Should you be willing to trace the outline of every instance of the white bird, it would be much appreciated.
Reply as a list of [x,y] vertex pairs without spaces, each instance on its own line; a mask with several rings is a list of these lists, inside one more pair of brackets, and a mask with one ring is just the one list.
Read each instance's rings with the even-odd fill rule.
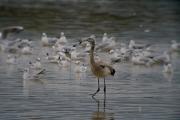
[[23,72],[23,79],[26,80],[30,80],[39,79],[41,74],[43,74],[45,71],[45,69],[38,70],[34,70],[29,68],[25,68]]
[[148,32],[147,33],[151,31],[150,29],[145,29],[144,32]]
[[129,47],[129,49],[143,49],[150,46],[150,44],[139,44],[135,43],[135,41],[134,40],[130,40]]
[[154,65],[155,63],[162,64],[166,64],[171,62],[171,58],[169,52],[166,51],[161,55],[153,57]]
[[114,49],[116,45],[115,39],[116,38],[113,37],[109,38],[107,42],[100,43],[97,45],[96,50],[108,52],[113,49]]
[[134,65],[143,65],[148,66],[152,65],[153,60],[150,58],[145,56],[141,53],[136,53],[132,56],[131,61]]
[[27,55],[28,54],[32,54],[32,48],[29,46],[25,46],[21,49],[21,53]]
[[66,35],[65,37],[64,32],[61,32],[60,37],[57,41],[56,44],[66,44],[67,42]]
[[6,63],[9,64],[15,64],[16,62],[16,56],[8,55],[7,60],[6,58]]
[[105,34],[104,32],[102,39],[102,43],[108,42],[109,40],[109,39],[106,32]]
[[173,72],[173,68],[171,63],[167,63],[169,64],[164,64],[163,68],[163,72],[166,73],[172,73]]
[[58,62],[60,58],[60,56],[58,54],[53,56],[50,56],[49,53],[46,53],[46,60],[48,60],[48,62],[53,63],[58,63]]
[[33,42],[28,39],[22,39],[21,42],[23,43],[27,43],[25,44],[31,45],[32,43]]
[[63,51],[66,46],[63,44],[56,44],[52,46],[53,50],[56,52],[58,52]]
[[180,43],[178,43],[174,40],[170,41],[172,42],[171,47],[172,50],[175,51],[180,51]]
[[110,50],[110,52],[109,52],[111,56],[110,57],[112,63],[120,62],[121,61],[121,57],[119,51],[120,50],[115,49],[117,50]]
[[31,65],[30,68],[35,69],[42,69],[41,61],[40,57],[39,59],[38,57],[34,63],[30,62],[28,63]]
[[119,44],[121,45],[121,47],[119,51],[120,57],[121,55],[121,59],[124,63],[125,62],[129,61],[132,55],[133,50],[130,49],[125,46],[127,45],[123,43]]
[[70,53],[71,57],[71,60],[74,60],[85,61],[87,55],[88,54],[81,51],[79,51],[75,48],[76,49],[72,49]]
[[148,47],[142,51],[143,56],[151,58],[155,57],[154,56],[152,53],[153,50],[151,50],[151,47]]
[[127,53],[128,49],[126,46],[126,44],[122,43],[121,44],[120,53],[125,54]]
[[133,55],[131,59],[131,62],[135,65],[146,65],[147,60],[146,62],[140,55]]
[[45,46],[52,46],[56,43],[57,39],[58,38],[53,38],[47,37],[47,34],[46,33],[42,33],[41,40],[41,41],[44,47]]
[[83,63],[80,67],[80,71],[82,72],[86,72],[87,70],[87,66],[84,64]]
[[17,46],[19,47],[17,48],[22,48],[28,46],[30,46],[28,47],[32,46],[32,41],[31,41],[28,39],[19,39],[17,44],[19,44]]
[[61,56],[58,62],[58,65],[61,67],[65,67],[65,68],[69,66],[70,64],[70,60],[62,57]]

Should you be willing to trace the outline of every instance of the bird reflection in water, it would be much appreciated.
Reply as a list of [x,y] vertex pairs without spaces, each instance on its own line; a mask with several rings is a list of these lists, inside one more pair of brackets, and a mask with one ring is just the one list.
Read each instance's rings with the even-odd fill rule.
[[171,82],[173,79],[173,73],[163,73],[164,78],[169,82]]
[[43,90],[44,88],[45,83],[46,85],[46,80],[39,79],[25,80],[27,79],[23,80],[23,92],[24,96],[29,96],[32,92],[36,92],[38,90],[39,92],[40,90],[42,94],[42,91],[45,91]]
[[106,95],[104,95],[103,104],[103,109],[102,111],[100,105],[101,103],[102,102],[94,97],[91,98],[97,103],[97,111],[93,112],[92,119],[93,120],[114,120],[113,113],[107,113],[106,110]]

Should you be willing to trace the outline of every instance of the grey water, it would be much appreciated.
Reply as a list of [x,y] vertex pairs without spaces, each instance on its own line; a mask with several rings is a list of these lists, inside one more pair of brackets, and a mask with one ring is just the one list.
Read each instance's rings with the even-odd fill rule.
[[22,79],[22,70],[26,65],[28,61],[38,56],[42,57],[48,48],[44,48],[40,45],[41,33],[45,32],[50,36],[57,36],[62,30],[70,42],[76,42],[82,37],[86,37],[94,33],[100,41],[104,32],[107,32],[109,36],[115,36],[117,43],[127,43],[132,39],[139,42],[152,44],[153,48],[160,53],[169,49],[172,40],[176,40],[180,43],[180,2],[177,0],[128,0],[124,1],[114,0],[103,0],[93,1],[83,0],[41,0],[37,1],[33,0],[0,0],[0,28],[13,25],[19,25],[24,26],[25,30],[17,36],[20,38],[27,38],[35,42],[34,47],[36,52],[29,56],[20,56],[16,65],[7,65],[5,61],[7,54],[0,51],[0,120],[22,120],[26,119],[49,120],[118,120],[122,119],[127,120],[150,120],[154,119],[161,120],[180,120],[180,57],[179,53],[172,54],[172,63],[174,71],[171,75],[162,73],[163,66],[148,67],[136,66],[126,63],[118,63],[114,65],[116,72],[115,77],[107,77],[107,92],[105,98],[103,92],[103,81],[101,81],[101,90],[94,99],[89,95],[97,90],[97,81],[89,69],[86,73],[78,74],[74,72],[73,66],[66,68],[61,68],[56,65],[48,64],[43,60],[43,66],[47,69],[42,79],[29,81]]

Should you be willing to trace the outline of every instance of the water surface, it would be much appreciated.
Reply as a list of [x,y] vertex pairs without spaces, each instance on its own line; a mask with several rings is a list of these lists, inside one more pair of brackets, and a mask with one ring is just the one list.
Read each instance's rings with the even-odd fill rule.
[[174,0],[172,1],[168,0],[148,1],[137,0],[133,1],[120,1],[116,0],[110,1],[106,0],[98,1],[88,1],[70,0],[66,1],[62,0],[58,1],[34,1],[36,4],[29,0],[11,1],[4,0],[0,2],[0,28],[12,25],[21,25],[25,27],[25,31],[17,36],[21,38],[30,38],[35,42],[34,47],[36,52],[30,56],[20,56],[18,64],[14,65],[7,65],[5,62],[7,55],[1,51],[0,56],[0,119],[13,120],[27,119],[54,120],[58,119],[69,120],[118,120],[122,119],[129,120],[150,120],[154,119],[161,120],[176,120],[180,118],[179,111],[180,113],[180,80],[180,67],[179,54],[172,56],[172,62],[174,70],[174,74],[168,75],[162,73],[162,66],[158,66],[150,68],[123,63],[115,64],[116,73],[114,77],[107,77],[107,93],[105,99],[103,92],[103,81],[101,81],[101,92],[97,94],[96,99],[92,99],[89,94],[95,92],[97,88],[97,81],[89,69],[86,73],[76,74],[73,70],[73,66],[66,68],[61,68],[56,65],[48,64],[43,60],[43,64],[46,69],[46,73],[41,80],[28,81],[22,79],[22,69],[27,66],[27,61],[33,59],[37,56],[43,57],[47,48],[40,48],[40,37],[42,32],[46,32],[51,36],[56,36],[63,30],[69,41],[74,42],[79,40],[79,38],[95,34],[100,41],[103,33],[106,32],[111,36],[115,36],[118,43],[123,42],[127,43],[132,39],[145,43],[151,43],[155,49],[160,53],[170,48],[170,41],[174,39],[179,41],[180,33],[180,24],[179,2]]

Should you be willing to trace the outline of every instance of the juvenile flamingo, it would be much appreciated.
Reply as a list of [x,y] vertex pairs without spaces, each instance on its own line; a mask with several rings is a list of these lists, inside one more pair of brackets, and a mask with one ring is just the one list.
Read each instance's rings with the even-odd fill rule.
[[92,36],[88,38],[84,41],[88,41],[90,43],[91,47],[89,57],[90,55],[90,65],[92,73],[97,77],[98,81],[98,88],[96,92],[92,94],[92,98],[93,97],[100,91],[99,79],[101,78],[104,78],[104,93],[106,93],[106,86],[105,77],[110,75],[114,76],[115,72],[115,69],[109,65],[106,64],[101,61],[98,62],[94,60],[94,55],[95,41],[95,37],[93,36],[92,38]]

